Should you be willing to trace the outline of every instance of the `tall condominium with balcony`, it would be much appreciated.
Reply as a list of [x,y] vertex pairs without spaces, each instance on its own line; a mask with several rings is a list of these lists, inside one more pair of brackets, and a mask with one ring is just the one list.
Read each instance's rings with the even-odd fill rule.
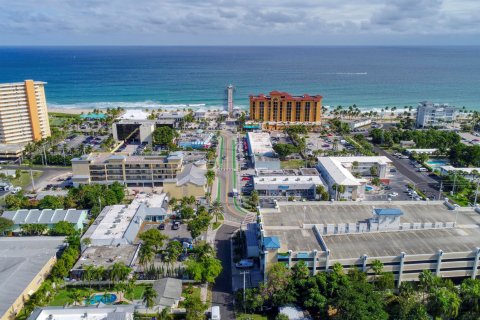
[[267,127],[281,127],[290,124],[296,124],[300,123],[313,124],[319,123],[321,119],[321,104],[322,96],[318,95],[312,96],[305,94],[301,96],[293,96],[286,92],[272,91],[268,97],[262,94],[255,96],[250,96],[250,119],[256,121],[267,123]]
[[128,186],[158,186],[163,185],[163,181],[170,181],[177,178],[177,176],[183,169],[183,154],[180,152],[174,152],[167,156],[157,156],[153,155],[145,156],[131,156],[127,154],[95,153],[72,159],[72,167],[73,175],[72,180],[74,185],[95,183],[100,184],[109,184],[115,182],[119,182]]
[[454,106],[450,106],[447,104],[435,104],[431,102],[424,101],[420,103],[417,108],[416,125],[419,128],[438,126],[443,126],[447,123],[455,121],[458,113],[458,109]]
[[45,82],[26,80],[24,82],[0,84],[0,144],[25,144],[34,141],[38,141],[51,135],[44,89]]

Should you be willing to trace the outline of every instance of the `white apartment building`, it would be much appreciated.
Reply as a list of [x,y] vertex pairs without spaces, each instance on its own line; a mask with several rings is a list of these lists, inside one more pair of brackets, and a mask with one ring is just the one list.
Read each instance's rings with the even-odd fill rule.
[[32,141],[38,141],[51,135],[48,117],[47,107],[44,89],[46,83],[32,80],[25,80],[24,82],[0,84],[0,144],[11,144],[28,143]]
[[[372,167],[376,167],[376,176],[381,179],[386,178],[391,162],[386,156],[359,156],[357,157],[319,157],[317,168],[325,182],[333,199],[339,199],[343,198],[347,200],[352,200],[363,199],[365,192],[365,187],[368,180],[355,177],[354,174],[358,174],[362,176],[370,176]],[[338,193],[334,186],[344,186],[345,190],[342,194]]]
[[458,110],[455,106],[450,106],[447,104],[435,104],[431,102],[424,101],[420,103],[417,108],[416,125],[418,128],[422,128],[436,126],[442,126],[446,123],[451,122],[455,120],[458,114]]

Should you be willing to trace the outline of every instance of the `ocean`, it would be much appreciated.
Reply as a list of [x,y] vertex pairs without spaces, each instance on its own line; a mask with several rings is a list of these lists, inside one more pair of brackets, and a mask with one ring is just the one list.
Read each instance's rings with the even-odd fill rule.
[[273,90],[285,91],[294,94],[319,94],[323,96],[323,105],[356,105],[365,109],[410,105],[416,106],[419,101],[426,100],[480,110],[480,47],[346,47],[340,46],[286,47],[0,47],[0,83],[21,81],[31,79],[48,82],[46,93],[49,107],[62,108],[103,108],[120,106],[127,108],[222,108],[226,103],[225,87],[232,83],[235,87],[234,105],[247,108],[249,95],[269,92]]

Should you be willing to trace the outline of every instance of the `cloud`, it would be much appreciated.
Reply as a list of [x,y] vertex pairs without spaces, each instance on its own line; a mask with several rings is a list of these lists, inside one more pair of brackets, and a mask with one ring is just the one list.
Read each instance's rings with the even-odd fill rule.
[[197,38],[214,39],[213,34],[221,38],[250,37],[253,43],[261,37],[274,39],[283,35],[288,35],[296,39],[318,39],[338,36],[354,38],[361,36],[381,35],[391,37],[409,35],[431,35],[480,34],[480,21],[475,13],[480,11],[480,1],[472,0],[293,0],[265,0],[261,1],[241,0],[119,0],[112,1],[96,0],[24,0],[20,1],[0,0],[0,43],[20,35],[41,41],[42,37],[50,39],[61,38],[76,40],[101,39],[102,34],[109,39],[116,39],[127,43],[133,39],[140,39],[139,35],[152,39],[162,36],[162,41]]

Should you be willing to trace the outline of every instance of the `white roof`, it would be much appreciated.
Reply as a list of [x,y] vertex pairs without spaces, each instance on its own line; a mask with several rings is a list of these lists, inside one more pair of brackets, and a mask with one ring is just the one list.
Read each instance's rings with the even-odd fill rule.
[[252,153],[257,154],[264,154],[273,153],[273,147],[270,138],[270,134],[265,132],[249,132],[248,135],[248,140],[251,147],[251,149]]
[[68,308],[62,307],[42,307],[35,309],[28,319],[29,320],[75,320],[79,319],[98,320],[112,319],[113,320],[133,320],[134,306],[132,305],[118,305],[112,306],[101,304],[94,306],[81,306]]
[[137,109],[126,109],[126,111],[120,118],[120,119],[137,120],[147,120],[149,115],[150,114],[144,111],[145,110]]
[[465,172],[469,174],[470,174],[474,171],[480,172],[480,168],[458,168],[451,166],[440,166],[441,170],[446,171],[460,171]]
[[356,162],[361,163],[376,163],[383,164],[392,163],[392,161],[388,158],[384,156],[352,156],[350,157],[329,157],[334,161],[339,162],[344,164]]
[[267,190],[276,189],[280,186],[287,186],[291,187],[295,189],[308,189],[312,187],[312,185],[323,185],[322,181],[319,176],[295,176],[264,176],[254,177],[254,183],[255,189],[260,190]]
[[407,152],[410,153],[414,152],[419,153],[433,153],[439,149],[433,148],[428,149],[424,148],[426,149],[406,149]]
[[318,157],[319,165],[325,168],[331,178],[336,184],[340,185],[357,186],[361,185],[358,179],[354,177],[350,171],[343,166],[341,162],[332,160],[335,158],[323,157]]

